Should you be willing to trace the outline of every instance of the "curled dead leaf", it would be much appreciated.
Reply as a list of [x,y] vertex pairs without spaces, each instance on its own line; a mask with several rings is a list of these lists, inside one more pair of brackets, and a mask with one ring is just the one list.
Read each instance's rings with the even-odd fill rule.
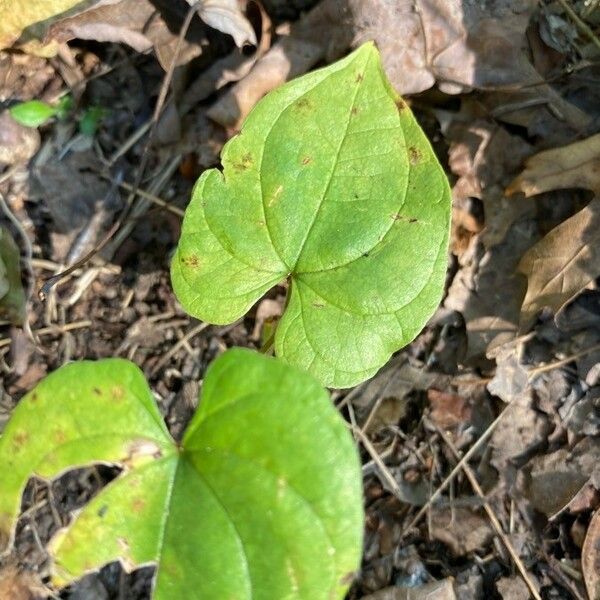
[[[255,33],[251,25],[242,12],[239,5],[238,0],[205,0],[200,3],[199,12],[201,19],[210,26],[232,36],[237,46],[241,48],[246,42],[256,46],[257,41]],[[189,4],[193,5],[195,0],[188,0]]]
[[528,278],[527,292],[521,309],[520,322],[522,330],[528,327],[541,309],[548,308],[557,313],[589,284],[600,275],[600,197],[596,197],[583,209],[548,233],[545,237],[526,252],[518,266],[518,270]]
[[600,598],[600,510],[596,510],[589,524],[582,550],[582,569],[587,591],[590,599],[595,599]]
[[600,193],[600,133],[583,140],[563,147],[545,151],[534,155],[526,161],[526,168],[508,187],[506,191],[509,195],[521,192],[528,197],[547,191],[560,189],[577,188],[588,189],[596,193]]

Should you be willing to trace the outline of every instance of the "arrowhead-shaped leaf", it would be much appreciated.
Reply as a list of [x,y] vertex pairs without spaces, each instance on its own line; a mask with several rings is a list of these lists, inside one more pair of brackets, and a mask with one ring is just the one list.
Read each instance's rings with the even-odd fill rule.
[[240,134],[232,139],[222,151],[223,171],[207,170],[198,181],[184,221],[181,238],[172,265],[172,282],[178,297],[188,312],[205,321],[223,324],[239,319],[269,289],[289,276],[291,281],[287,307],[275,334],[275,352],[280,358],[308,370],[328,386],[349,387],[373,375],[395,351],[412,340],[436,308],[443,290],[450,215],[450,194],[447,180],[426,138],[408,108],[387,82],[376,48],[367,43],[345,59],[282,86],[263,99],[247,119]]
[[357,454],[350,436],[323,388],[311,377],[277,361],[246,350],[235,349],[216,360],[205,377],[201,403],[179,447],[170,439],[140,370],[127,361],[110,359],[94,363],[74,363],[52,374],[19,404],[0,441],[0,513],[5,534],[13,528],[24,483],[32,472],[49,478],[68,468],[99,461],[123,464],[124,473],[100,492],[79,514],[72,525],[53,538],[49,547],[55,561],[54,583],[61,586],[108,562],[119,559],[127,568],[156,563],[155,599],[192,599],[308,598],[316,600],[342,597],[360,558],[362,526],[361,476]]

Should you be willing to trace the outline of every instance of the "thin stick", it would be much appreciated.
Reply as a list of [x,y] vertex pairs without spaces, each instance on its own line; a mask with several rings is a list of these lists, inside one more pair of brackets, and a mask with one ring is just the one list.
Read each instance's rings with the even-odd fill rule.
[[[177,207],[173,206],[168,202],[151,193],[138,188],[135,192],[137,196],[141,197],[182,218],[184,215],[184,211]],[[134,188],[133,186],[125,182],[116,182],[119,187],[127,191],[133,192]],[[99,176],[110,181],[114,182],[115,180],[107,174],[99,173]]]
[[360,438],[360,441],[371,457],[379,472],[387,484],[394,495],[402,502],[406,502],[406,498],[402,493],[400,488],[396,480],[377,452],[368,438],[358,426],[348,425],[356,437]]
[[159,371],[176,353],[178,350],[194,337],[210,326],[210,323],[200,323],[186,334],[175,344],[169,350],[158,362],[151,370],[150,374],[153,375]]
[[591,40],[593,44],[600,48],[600,41],[593,31],[579,16],[569,4],[566,0],[558,0],[561,5],[565,11],[575,23],[580,30]]
[[600,344],[598,344],[573,354],[565,358],[554,362],[529,369],[527,372],[530,378],[542,373],[561,367],[579,358],[595,351],[600,350]]
[[421,508],[410,522],[401,533],[400,540],[404,538],[411,529],[413,529],[430,508],[433,503],[440,497],[442,493],[450,483],[491,435],[499,423],[516,403],[514,401],[504,407],[502,411],[459,461],[455,466],[450,473],[428,500],[426,504]]
[[[462,465],[462,469],[477,495],[483,500],[483,507],[496,533],[503,543],[516,566],[523,580],[529,589],[531,594],[535,600],[542,600],[537,588],[531,579],[521,559],[514,548],[510,540],[503,530],[502,526],[483,492],[475,475],[469,465],[465,463]],[[436,430],[450,449],[455,458],[460,461],[461,457],[459,452],[447,434],[437,426],[433,425]]]
[[[92,321],[88,320],[84,320],[67,324],[60,326],[51,326],[38,329],[33,331],[34,335],[41,336],[56,334],[55,335],[78,329],[86,328],[92,326]],[[0,339],[0,348],[11,344],[12,340],[9,338]]]

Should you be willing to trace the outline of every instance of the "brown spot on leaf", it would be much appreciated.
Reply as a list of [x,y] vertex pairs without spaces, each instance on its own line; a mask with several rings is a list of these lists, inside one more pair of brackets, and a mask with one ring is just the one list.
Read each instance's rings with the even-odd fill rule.
[[301,111],[308,111],[312,109],[313,105],[311,101],[308,98],[305,97],[301,98],[294,104],[294,108],[295,108]]
[[29,433],[26,431],[20,431],[14,436],[13,441],[15,447],[20,448],[23,446],[29,441],[30,437]]
[[198,268],[200,263],[199,258],[198,256],[194,254],[190,254],[190,255],[183,257],[182,256],[181,262],[187,267],[192,269],[196,269]]
[[53,437],[56,443],[58,444],[62,444],[66,442],[67,438],[66,432],[62,429],[58,429],[53,433]]
[[409,160],[411,164],[411,165],[415,165],[421,162],[421,161],[423,157],[422,153],[419,149],[414,146],[411,146],[408,150]]
[[404,216],[399,213],[394,213],[391,217],[394,221],[399,222],[401,221],[411,223],[416,223],[420,221],[417,218]]
[[359,72],[358,74],[357,72],[355,79],[355,83],[360,83],[364,80],[364,76],[363,73]]
[[242,156],[240,160],[233,163],[233,166],[235,170],[240,172],[248,169],[252,166],[253,162],[253,158],[251,153],[247,152]]
[[98,396],[100,396],[102,395],[102,391],[97,387],[94,387],[93,389],[93,393]]
[[356,116],[357,115],[359,111],[358,107],[354,106],[351,110],[351,114],[354,116]]
[[135,513],[139,513],[143,511],[146,505],[146,501],[142,498],[138,497],[133,500],[131,507]]
[[320,308],[324,308],[325,306],[325,304],[318,302],[313,302],[313,307],[318,309]]
[[308,156],[305,156],[302,161],[303,166],[304,165],[307,165],[312,162],[312,158]]
[[400,113],[406,109],[406,104],[402,99],[398,99],[395,103],[398,111]]
[[104,518],[108,510],[108,505],[104,504],[106,505],[101,506],[101,507],[97,512],[98,517],[100,518]]
[[37,393],[35,391],[30,397],[30,401],[33,403],[37,402],[39,398]]

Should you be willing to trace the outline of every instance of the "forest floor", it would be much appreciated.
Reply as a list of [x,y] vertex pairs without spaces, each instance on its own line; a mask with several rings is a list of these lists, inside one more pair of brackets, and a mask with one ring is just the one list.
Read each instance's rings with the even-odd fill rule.
[[[0,220],[12,233],[23,258],[29,329],[0,323],[0,433],[19,399],[47,374],[69,361],[117,356],[132,359],[146,374],[172,435],[180,437],[195,408],[206,366],[229,346],[260,348],[263,328],[281,315],[286,290],[275,287],[244,319],[225,327],[196,322],[179,307],[170,285],[169,266],[193,184],[203,169],[219,165],[219,152],[257,100],[286,79],[332,62],[366,39],[376,39],[389,77],[422,125],[450,179],[453,195],[453,223],[446,291],[442,303],[424,331],[371,380],[351,390],[333,390],[333,399],[344,417],[359,428],[366,516],[363,564],[347,598],[376,600],[471,599],[595,599],[600,579],[600,493],[600,31],[599,1],[422,0],[266,1],[244,3],[258,43],[238,50],[230,37],[195,20],[178,53],[174,49],[188,5],[183,0],[171,3],[119,0],[108,15],[89,9],[65,22],[53,23],[47,35],[60,42],[57,55],[47,59],[13,50],[0,51],[0,193],[5,202]],[[90,497],[119,473],[117,468],[101,466],[71,472],[50,483],[33,479],[27,486],[16,541],[15,564],[45,581],[48,574],[47,541]],[[114,563],[60,593],[57,597],[84,600],[149,599],[152,568],[126,573]],[[39,99],[52,103],[67,93],[74,101],[70,114],[35,129],[16,124],[7,110],[16,101]],[[119,228],[101,252],[56,282],[42,300],[40,286],[97,247],[116,222]],[[144,162],[133,219],[116,221]],[[151,123],[161,89],[169,93],[155,128]],[[107,40],[106,27],[119,21],[118,39]],[[175,54],[178,64],[170,81],[164,77]],[[149,48],[135,48],[143,36]],[[147,28],[149,9],[155,18]]]

